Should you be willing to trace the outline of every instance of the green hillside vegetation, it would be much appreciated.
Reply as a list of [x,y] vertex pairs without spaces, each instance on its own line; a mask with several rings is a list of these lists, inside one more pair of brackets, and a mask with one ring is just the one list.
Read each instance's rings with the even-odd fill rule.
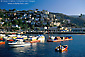
[[[11,30],[12,32],[12,28],[14,30],[18,29],[27,30],[34,30],[36,26],[37,27],[39,27],[39,28],[35,30],[40,30],[41,27],[59,27],[57,26],[66,27],[84,27],[85,25],[85,20],[81,18],[82,17],[77,18],[70,16],[60,13],[54,13],[46,11],[47,10],[38,11],[38,9],[34,10],[27,10],[17,11],[16,9],[12,9],[11,11],[11,9],[7,10],[3,9],[2,11],[0,8],[0,28],[3,28],[8,31],[9,30],[10,31]],[[70,23],[68,23],[68,20],[70,20]]]
[[50,11],[50,14],[54,14],[58,17],[55,18],[60,17],[60,19],[70,19],[72,23],[73,23],[79,26],[83,27],[85,22],[85,20],[81,18],[77,18],[70,16],[60,13],[51,13]]

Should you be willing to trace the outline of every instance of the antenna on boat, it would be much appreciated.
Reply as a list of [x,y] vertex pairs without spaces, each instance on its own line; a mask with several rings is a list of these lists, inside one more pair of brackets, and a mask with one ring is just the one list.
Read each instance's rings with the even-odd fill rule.
[[49,26],[48,29],[48,37],[50,37],[49,34]]

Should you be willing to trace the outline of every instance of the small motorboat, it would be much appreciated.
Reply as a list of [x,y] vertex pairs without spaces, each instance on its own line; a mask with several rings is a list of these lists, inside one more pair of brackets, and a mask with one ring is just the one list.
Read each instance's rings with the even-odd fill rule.
[[59,47],[61,46],[56,47],[55,50],[55,51],[62,52],[67,51],[68,45],[62,45],[64,46]]
[[15,41],[12,39],[8,40],[6,41]]
[[65,41],[64,38],[65,37],[56,37],[52,36],[46,41],[49,42],[56,42]]
[[22,47],[31,45],[31,43],[30,42],[26,42],[18,41],[14,41],[16,42],[9,43],[7,44],[11,47]]
[[36,36],[33,36],[28,38],[30,41],[30,43],[35,43],[45,41],[45,36],[43,35],[39,35],[35,37]]
[[7,41],[14,41],[12,37],[8,36]]
[[47,42],[58,42],[62,41],[73,40],[72,37],[73,36],[69,36],[61,37],[57,36],[57,37],[52,36],[48,38],[50,39],[47,40]]
[[1,41],[0,39],[0,44],[5,44],[5,41]]
[[2,38],[0,38],[0,44],[5,44],[5,40]]
[[3,34],[0,34],[0,37],[5,37],[7,35]]

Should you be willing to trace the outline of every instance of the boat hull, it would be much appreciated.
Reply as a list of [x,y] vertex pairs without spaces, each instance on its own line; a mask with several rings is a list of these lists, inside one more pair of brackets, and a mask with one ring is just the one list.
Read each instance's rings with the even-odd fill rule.
[[30,43],[35,43],[40,42],[40,40],[36,40],[34,41],[30,41]]
[[66,41],[70,40],[74,40],[72,39],[65,39]]
[[58,37],[59,36],[56,37],[52,36],[48,38],[47,42],[58,42],[62,41],[73,40],[72,37],[72,36]]
[[12,39],[8,40],[6,41],[15,41]]
[[53,40],[47,40],[47,42],[55,42],[66,41],[64,40],[57,40],[51,41]]
[[22,44],[12,43],[7,44],[11,47],[22,47],[31,45],[31,43],[26,43]]
[[24,47],[26,45],[8,45],[11,47]]
[[0,42],[0,44],[5,44],[5,40],[4,42]]

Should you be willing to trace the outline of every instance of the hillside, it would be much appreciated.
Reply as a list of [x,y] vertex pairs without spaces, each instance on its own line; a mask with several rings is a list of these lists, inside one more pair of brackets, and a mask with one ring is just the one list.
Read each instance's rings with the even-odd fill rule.
[[84,26],[85,20],[85,19],[81,18],[78,17],[78,18],[66,15],[65,15],[61,13],[53,13],[51,12],[49,13],[57,16],[56,18],[69,19],[71,20],[71,22],[76,24],[80,26]]
[[85,22],[85,15],[83,15],[80,17],[77,15],[72,15],[72,17],[76,18],[80,18],[84,20]]

